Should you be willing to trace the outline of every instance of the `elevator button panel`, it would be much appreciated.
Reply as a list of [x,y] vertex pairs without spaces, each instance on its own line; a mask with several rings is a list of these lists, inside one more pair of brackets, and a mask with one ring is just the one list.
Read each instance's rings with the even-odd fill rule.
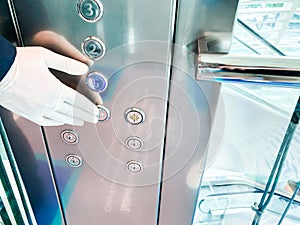
[[86,83],[89,89],[93,90],[93,91],[101,93],[102,92],[106,90],[108,86],[108,81],[106,77],[102,74],[98,72],[91,72],[87,75],[86,79]]
[[134,161],[129,161],[127,164],[127,168],[129,172],[134,173],[138,173],[142,171],[142,164],[138,162],[133,160]]
[[143,147],[143,141],[138,137],[132,136],[134,137],[129,137],[126,141],[126,147],[131,150],[137,151],[142,149]]
[[81,18],[86,21],[92,23],[97,21],[102,17],[103,13],[103,6],[101,2],[97,0],[79,0],[77,6],[77,10]]
[[137,108],[132,108],[128,109],[125,113],[125,117],[126,121],[133,125],[137,125],[143,122],[144,122],[145,118],[145,115],[143,111]]
[[93,60],[97,60],[102,58],[105,54],[106,51],[104,43],[98,38],[93,36],[88,36],[82,43],[82,49],[83,53],[91,59]]

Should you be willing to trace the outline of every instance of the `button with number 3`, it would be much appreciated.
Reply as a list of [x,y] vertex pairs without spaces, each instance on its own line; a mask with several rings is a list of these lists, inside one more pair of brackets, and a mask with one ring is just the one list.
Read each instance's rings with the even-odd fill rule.
[[93,60],[97,60],[101,58],[105,55],[105,51],[106,51],[104,43],[99,39],[95,37],[91,36],[88,36],[83,42],[81,48],[82,46],[82,49],[83,53],[91,59]]
[[86,21],[92,23],[97,21],[102,17],[103,13],[103,7],[102,3],[98,0],[79,0],[77,4],[77,10],[81,18]]

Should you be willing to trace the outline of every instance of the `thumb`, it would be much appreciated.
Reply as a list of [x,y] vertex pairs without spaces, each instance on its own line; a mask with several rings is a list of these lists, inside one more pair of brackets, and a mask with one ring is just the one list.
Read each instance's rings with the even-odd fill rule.
[[69,74],[76,75],[82,75],[86,73],[87,73],[88,69],[89,69],[87,65],[76,60],[60,55],[49,50],[44,48],[42,48],[42,52],[46,65],[50,68],[65,72]]

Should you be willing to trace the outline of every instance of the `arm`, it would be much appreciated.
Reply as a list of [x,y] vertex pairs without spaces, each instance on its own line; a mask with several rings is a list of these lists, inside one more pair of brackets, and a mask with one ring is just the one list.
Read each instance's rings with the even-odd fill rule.
[[2,80],[5,75],[6,75],[13,63],[15,59],[16,53],[16,47],[11,44],[11,43],[1,36],[0,37],[0,81]]
[[88,66],[78,61],[55,53],[47,49],[40,47],[19,47],[15,48],[2,38],[4,48],[0,47],[1,74],[4,76],[0,83],[0,104],[4,107],[19,115],[32,121],[40,125],[47,126],[54,126],[66,124],[75,125],[82,125],[86,122],[96,123],[98,120],[98,109],[95,104],[76,91],[60,82],[49,70],[50,68],[68,73],[68,74],[83,75],[88,71]]

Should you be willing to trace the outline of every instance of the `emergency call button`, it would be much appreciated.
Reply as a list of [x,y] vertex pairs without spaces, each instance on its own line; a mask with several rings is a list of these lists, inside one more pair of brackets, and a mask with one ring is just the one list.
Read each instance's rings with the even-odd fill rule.
[[102,16],[103,14],[103,7],[102,3],[98,0],[79,0],[77,4],[77,10],[80,17],[84,20],[91,23],[98,21]]
[[137,125],[141,123],[145,120],[145,115],[143,111],[137,108],[131,108],[127,110],[126,109],[125,116],[126,121],[133,125]]

